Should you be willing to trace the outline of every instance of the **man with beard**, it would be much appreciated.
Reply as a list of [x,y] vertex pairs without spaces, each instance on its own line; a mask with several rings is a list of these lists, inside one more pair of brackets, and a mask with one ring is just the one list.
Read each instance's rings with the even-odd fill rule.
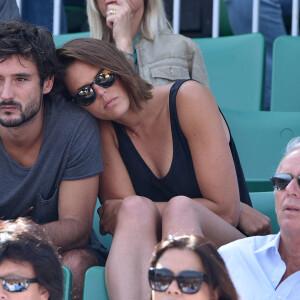
[[71,269],[73,276],[73,299],[81,299],[84,272],[93,265],[104,264],[107,253],[97,240],[94,231],[90,236],[94,209],[98,191],[98,175],[102,172],[101,147],[97,123],[88,113],[57,95],[50,95],[58,65],[53,40],[50,32],[46,29],[19,21],[0,24],[0,179],[0,219],[4,220],[27,216],[40,225],[59,249],[62,256],[62,263]]
[[286,152],[277,169],[276,174],[270,179],[274,187],[275,201],[275,207],[278,223],[280,227],[280,232],[276,235],[257,236],[245,238],[228,244],[219,248],[219,252],[224,260],[233,282],[241,299],[267,299],[283,299],[294,300],[299,299],[300,291],[300,136],[290,141],[287,147]]

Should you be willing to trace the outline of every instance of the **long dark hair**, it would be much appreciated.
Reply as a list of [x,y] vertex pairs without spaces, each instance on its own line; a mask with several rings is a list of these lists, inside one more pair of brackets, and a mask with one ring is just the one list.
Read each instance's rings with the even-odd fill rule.
[[232,282],[229,275],[224,262],[222,258],[214,246],[208,240],[203,237],[192,235],[173,236],[171,235],[157,245],[154,251],[151,262],[151,267],[155,267],[161,256],[169,249],[175,248],[180,249],[188,249],[194,252],[199,256],[201,260],[206,273],[208,277],[208,284],[213,290],[217,290],[219,296],[218,299],[221,300],[237,300],[238,298],[236,291]]
[[[116,73],[118,78],[123,84],[127,92],[130,99],[131,107],[134,109],[141,109],[140,102],[152,98],[152,85],[148,83],[143,79],[142,79],[127,59],[123,53],[110,43],[104,41],[91,38],[78,38],[70,41],[60,48],[56,52],[61,65],[60,76],[60,80],[56,82],[64,82],[65,76],[65,72],[68,67],[77,60],[96,66],[103,69],[107,69]],[[68,91],[65,85],[62,87],[64,93],[67,98],[71,96]]]

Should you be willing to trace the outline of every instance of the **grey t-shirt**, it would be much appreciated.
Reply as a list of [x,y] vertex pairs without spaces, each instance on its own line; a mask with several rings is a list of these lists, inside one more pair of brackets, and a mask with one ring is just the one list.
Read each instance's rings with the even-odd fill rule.
[[34,165],[30,168],[21,166],[8,155],[3,147],[0,138],[0,219],[14,219],[23,215],[27,210],[31,210],[25,216],[31,216],[34,221],[40,224],[51,222],[58,219],[58,192],[61,180],[77,180],[93,176],[103,171],[101,145],[99,131],[96,120],[87,112],[75,104],[66,101],[59,96],[54,99],[48,100],[44,100],[45,106],[44,114],[45,118],[45,124],[44,135],[39,155]]

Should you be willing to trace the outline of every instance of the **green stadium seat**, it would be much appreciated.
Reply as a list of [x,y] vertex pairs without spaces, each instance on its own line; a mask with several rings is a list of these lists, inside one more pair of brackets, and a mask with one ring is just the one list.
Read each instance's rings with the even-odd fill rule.
[[84,282],[83,296],[83,300],[109,300],[106,289],[105,280],[105,269],[104,267],[96,266],[97,267],[92,267],[86,271]]
[[237,148],[237,149],[248,187],[250,192],[269,191],[274,190],[269,179],[275,172],[279,163],[283,156],[287,143],[294,137],[300,136],[300,112],[292,112],[248,111],[236,111],[223,109],[222,111],[228,123]]
[[224,0],[220,0],[220,36],[226,36],[233,35],[232,29],[230,23],[228,15],[227,6]]
[[63,285],[64,289],[64,295],[63,300],[71,300],[71,296],[72,282],[72,274],[69,268],[65,266],[62,266],[63,271],[64,283]]
[[300,111],[300,102],[299,98],[300,92],[300,86],[299,82],[300,78],[300,61],[299,57],[300,51],[300,36],[279,36],[275,41],[273,45],[272,79],[270,111]]
[[276,211],[275,213],[274,191],[269,191],[271,192],[262,192],[250,193],[250,197],[254,208],[270,218],[273,231],[273,233],[278,233],[280,229],[277,220]]
[[90,32],[79,32],[77,33],[71,33],[56,35],[53,36],[53,38],[56,48],[58,48],[62,46],[67,42],[73,39],[85,37],[90,37]]
[[259,111],[262,107],[264,76],[265,43],[264,38],[260,33],[251,33],[253,34],[238,35],[213,38],[196,38],[192,39],[201,47],[206,66],[210,82],[211,90],[215,97],[220,108],[254,111]]

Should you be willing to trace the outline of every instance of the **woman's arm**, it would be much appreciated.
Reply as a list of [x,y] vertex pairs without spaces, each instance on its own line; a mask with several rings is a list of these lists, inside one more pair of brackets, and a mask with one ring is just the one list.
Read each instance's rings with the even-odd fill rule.
[[188,142],[192,158],[197,179],[203,198],[196,199],[212,211],[234,226],[238,223],[240,209],[238,183],[234,164],[231,152],[229,146],[229,131],[220,113],[213,95],[205,86],[194,81],[188,81],[183,84],[178,92],[176,104],[179,121],[183,132]]
[[112,123],[109,121],[105,121],[99,120],[99,124],[101,137],[102,147],[102,153],[104,168],[104,172],[100,173],[99,182],[99,194],[98,196],[102,204],[107,200],[114,199],[122,199],[128,196],[135,195],[135,191],[125,165],[119,152],[118,145],[118,141]]

